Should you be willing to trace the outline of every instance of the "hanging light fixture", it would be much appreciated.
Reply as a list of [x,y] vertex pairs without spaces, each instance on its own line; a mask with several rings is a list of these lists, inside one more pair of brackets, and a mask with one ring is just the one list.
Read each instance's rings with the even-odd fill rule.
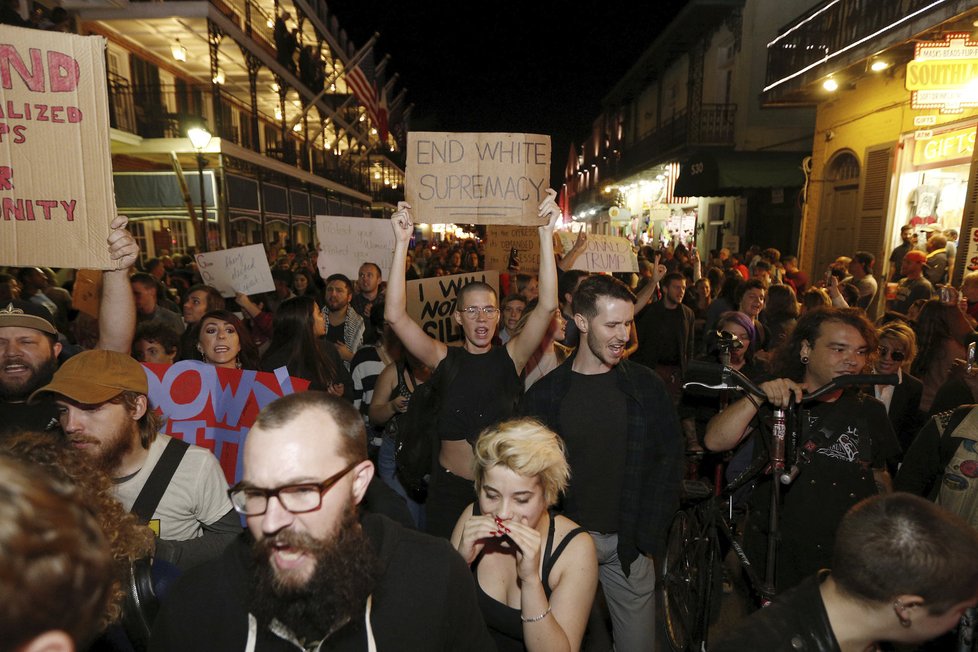
[[187,49],[180,42],[177,38],[175,43],[171,45],[171,52],[172,56],[176,61],[185,62],[187,61]]
[[218,68],[216,73],[212,79],[215,84],[221,85],[225,83],[226,78],[223,69]]

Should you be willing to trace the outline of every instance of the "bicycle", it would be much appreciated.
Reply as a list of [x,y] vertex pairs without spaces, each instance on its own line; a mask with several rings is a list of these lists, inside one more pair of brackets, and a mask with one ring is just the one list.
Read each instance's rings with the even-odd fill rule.
[[[714,596],[721,577],[721,538],[729,543],[740,563],[750,587],[763,607],[773,599],[775,592],[775,574],[781,503],[781,488],[792,483],[806,462],[807,451],[798,446],[798,430],[795,417],[795,403],[793,399],[787,409],[774,409],[773,422],[767,437],[761,437],[768,447],[768,457],[760,456],[744,471],[712,495],[694,500],[692,505],[677,512],[670,527],[660,570],[665,628],[668,640],[676,651],[707,651],[709,629],[716,605]],[[735,532],[732,497],[736,491],[767,472],[779,478],[771,495],[769,529],[766,564],[761,575],[745,551]],[[691,363],[684,387],[696,386],[714,390],[740,390],[766,400],[765,392],[745,376],[723,364]],[[897,375],[848,375],[838,377],[828,384],[802,396],[802,404],[838,390],[857,385],[899,384]]]

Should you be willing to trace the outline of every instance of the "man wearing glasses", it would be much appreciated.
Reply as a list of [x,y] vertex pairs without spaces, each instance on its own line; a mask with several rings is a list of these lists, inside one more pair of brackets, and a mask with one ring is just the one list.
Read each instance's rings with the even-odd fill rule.
[[222,557],[185,574],[171,591],[154,626],[151,650],[353,650],[493,650],[477,601],[469,569],[448,544],[404,528],[379,515],[358,516],[358,508],[375,470],[367,458],[363,420],[352,406],[322,392],[307,392],[287,396],[266,406],[250,431],[245,445],[243,480],[228,491],[235,509],[244,516],[249,530],[229,546]]

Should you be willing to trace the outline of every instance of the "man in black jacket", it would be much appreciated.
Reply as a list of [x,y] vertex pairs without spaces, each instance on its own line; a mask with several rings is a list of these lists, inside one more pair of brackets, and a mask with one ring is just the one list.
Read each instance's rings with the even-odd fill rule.
[[565,440],[572,479],[563,505],[568,516],[589,530],[598,551],[600,579],[613,622],[615,648],[619,650],[653,650],[655,637],[654,572],[652,557],[659,553],[672,516],[678,507],[682,462],[682,447],[676,412],[660,378],[650,369],[623,359],[633,319],[635,297],[624,284],[609,276],[595,275],[583,280],[573,296],[574,320],[582,336],[576,355],[535,383],[523,398],[522,413],[538,418]]
[[961,519],[919,497],[903,493],[868,498],[851,508],[840,524],[836,540],[831,573],[823,571],[776,598],[770,606],[741,621],[719,644],[710,647],[712,652],[737,652],[751,650],[829,652],[878,649],[877,642],[886,641],[901,644],[915,644],[930,640],[955,627],[964,611],[978,602],[978,568],[973,561],[978,552],[978,533]]
[[235,508],[247,518],[248,532],[230,546],[221,558],[185,574],[169,593],[154,627],[150,650],[363,650],[494,650],[478,607],[471,573],[450,544],[404,528],[378,515],[357,516],[357,508],[373,475],[373,465],[367,460],[363,420],[350,404],[322,392],[307,392],[284,397],[265,407],[249,433],[244,450],[244,479],[230,491]]

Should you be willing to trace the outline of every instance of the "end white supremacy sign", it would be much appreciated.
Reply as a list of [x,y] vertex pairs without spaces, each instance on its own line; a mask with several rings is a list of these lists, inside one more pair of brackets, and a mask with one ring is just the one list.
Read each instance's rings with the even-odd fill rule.
[[542,225],[545,221],[537,215],[538,206],[546,197],[550,176],[551,142],[549,136],[536,134],[409,132],[406,158],[405,199],[412,207],[416,221],[424,223],[505,224]]

